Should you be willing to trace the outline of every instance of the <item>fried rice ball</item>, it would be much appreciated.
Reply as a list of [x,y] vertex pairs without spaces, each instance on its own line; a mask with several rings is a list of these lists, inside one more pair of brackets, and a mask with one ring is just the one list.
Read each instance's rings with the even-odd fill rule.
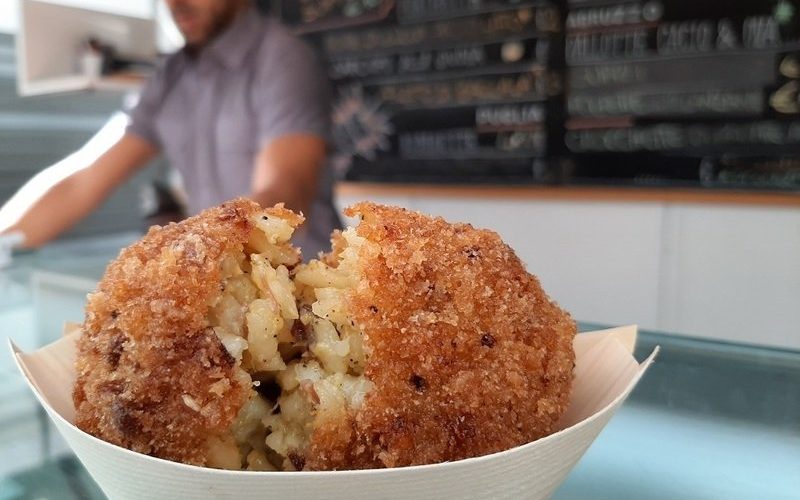
[[176,224],[152,228],[142,240],[126,249],[109,265],[96,291],[89,296],[82,333],[78,341],[77,380],[73,393],[77,427],[109,442],[150,455],[191,464],[238,469],[244,467],[269,470],[261,418],[272,410],[253,388],[254,376],[285,368],[278,344],[292,344],[291,326],[297,316],[289,270],[300,262],[300,253],[287,242],[303,218],[280,205],[264,210],[257,204],[239,198]]
[[237,199],[178,224],[152,229],[143,240],[122,252],[90,297],[79,345],[78,378],[74,392],[78,427],[110,442],[150,455],[192,464],[231,469],[266,470],[333,470],[393,467],[451,461],[501,451],[548,435],[567,406],[572,381],[574,321],[547,297],[538,282],[497,234],[398,208],[360,202],[345,213],[363,218],[357,228],[333,234],[331,252],[305,264],[288,240],[303,218],[279,205],[265,211],[252,202]]
[[319,260],[298,266],[295,277],[300,303],[300,318],[310,342],[308,351],[279,375],[281,413],[268,417],[268,447],[290,458],[294,468],[309,470],[365,469],[437,463],[488,454],[521,445],[551,433],[568,404],[573,375],[575,322],[547,297],[535,276],[527,273],[521,261],[496,233],[398,208],[360,202],[345,213],[363,218],[357,228],[334,235],[332,252]]

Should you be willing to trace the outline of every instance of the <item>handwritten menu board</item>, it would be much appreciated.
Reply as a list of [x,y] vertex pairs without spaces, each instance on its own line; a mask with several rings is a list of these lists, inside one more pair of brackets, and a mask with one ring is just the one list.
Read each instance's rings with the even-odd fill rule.
[[800,189],[800,20],[800,2],[789,0],[713,0],[613,1],[569,0],[565,26],[565,57],[568,67],[566,108],[567,112],[565,142],[572,161],[571,178],[584,181],[624,181],[647,184],[690,184],[714,187],[743,187]]
[[[551,1],[499,0],[422,0],[370,1],[344,0],[340,1],[296,2],[292,12],[281,12],[319,46],[327,61],[328,71],[338,93],[334,113],[338,166],[349,178],[380,180],[426,180],[446,182],[544,180],[552,175],[547,159],[553,151],[563,150],[563,8]],[[319,14],[322,5],[327,6],[327,17]]]
[[614,183],[800,189],[800,0],[538,0],[303,0],[279,2],[280,14],[321,49],[337,94],[334,112],[337,168],[349,179],[390,181]]

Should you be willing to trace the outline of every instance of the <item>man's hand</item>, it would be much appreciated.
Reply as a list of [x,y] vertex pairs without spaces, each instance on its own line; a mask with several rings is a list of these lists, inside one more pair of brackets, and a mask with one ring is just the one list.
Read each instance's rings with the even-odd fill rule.
[[285,202],[288,208],[308,214],[317,192],[320,173],[325,161],[327,151],[326,142],[320,136],[305,134],[292,134],[279,137],[265,146],[256,157],[251,186],[251,198],[267,208],[279,202]]
[[11,198],[0,210],[0,233],[21,232],[24,236],[23,247],[31,248],[40,246],[71,227],[98,206],[123,182],[134,172],[153,158],[158,152],[157,148],[145,140],[130,134],[125,134],[96,159],[76,154],[46,169],[32,179]]

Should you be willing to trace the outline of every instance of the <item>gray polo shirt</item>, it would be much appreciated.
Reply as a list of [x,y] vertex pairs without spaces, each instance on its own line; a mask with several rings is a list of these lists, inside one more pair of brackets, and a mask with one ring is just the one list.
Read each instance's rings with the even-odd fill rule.
[[[161,63],[142,91],[139,101],[129,114],[130,120],[127,131],[143,138],[160,148],[170,162],[182,175],[188,196],[190,213],[195,214],[206,208],[249,193],[255,158],[259,150],[275,138],[292,133],[316,134],[326,139],[330,137],[329,89],[327,79],[318,64],[312,50],[274,19],[262,16],[251,9],[242,13],[227,30],[214,39],[197,57],[192,57],[183,50],[169,56]],[[332,175],[329,168],[325,168],[311,212],[306,214],[305,228],[297,234],[296,243],[301,246],[305,258],[315,257],[320,250],[329,249],[330,232],[340,224],[331,200]]]

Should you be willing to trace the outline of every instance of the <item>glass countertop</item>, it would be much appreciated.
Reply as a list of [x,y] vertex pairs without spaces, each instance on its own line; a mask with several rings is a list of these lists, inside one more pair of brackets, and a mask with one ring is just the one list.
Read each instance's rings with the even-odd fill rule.
[[[640,361],[658,344],[662,352],[630,397],[553,497],[558,500],[573,499],[798,499],[800,490],[800,352],[696,339],[662,333],[642,331],[635,354]],[[83,499],[106,498],[63,442],[12,364],[5,344],[0,355],[0,499]],[[37,325],[42,319],[36,299],[43,293],[52,302],[60,295],[46,295],[54,290],[65,293],[65,303],[86,293],[83,287],[100,276],[106,264],[131,237],[127,234],[112,244],[107,241],[90,248],[84,246],[68,251],[23,255],[12,268],[0,271],[0,331],[3,337],[11,337],[27,350],[43,343]],[[31,284],[41,272],[45,276],[71,275],[78,278],[74,284],[41,278],[42,293]],[[59,308],[50,301],[46,305],[50,319]],[[76,314],[74,305],[64,309],[64,315]],[[581,324],[581,331],[593,329],[598,325]],[[72,317],[55,317],[55,321],[81,319]]]

